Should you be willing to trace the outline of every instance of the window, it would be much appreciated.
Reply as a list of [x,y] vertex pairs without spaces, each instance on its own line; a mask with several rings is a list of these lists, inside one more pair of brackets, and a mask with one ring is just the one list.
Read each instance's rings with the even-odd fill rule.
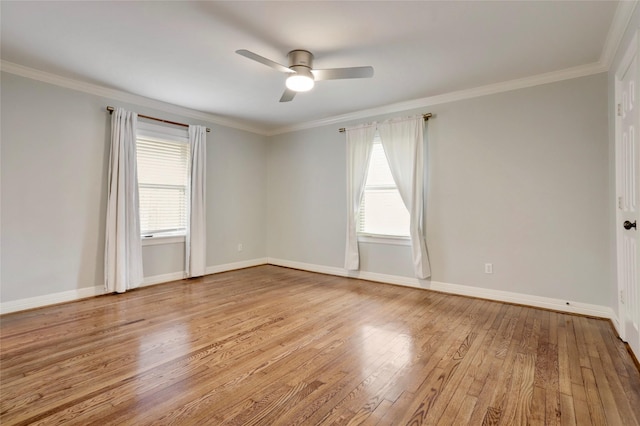
[[374,141],[365,187],[360,209],[358,228],[359,234],[365,234],[401,237],[409,237],[410,215],[403,202],[392,176],[384,150],[378,135],[376,134]]
[[189,151],[188,134],[184,131],[143,123],[138,123],[137,146],[137,155],[140,221],[141,235],[146,238],[179,235],[184,235],[186,231],[187,215],[189,163]]

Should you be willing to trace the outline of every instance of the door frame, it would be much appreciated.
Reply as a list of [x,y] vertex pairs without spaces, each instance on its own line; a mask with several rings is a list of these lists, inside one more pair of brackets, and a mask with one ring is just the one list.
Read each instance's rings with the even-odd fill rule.
[[621,258],[623,237],[621,224],[621,215],[619,206],[621,194],[621,174],[619,157],[621,154],[621,124],[622,120],[618,112],[618,106],[622,101],[622,93],[621,80],[634,58],[639,54],[638,50],[640,34],[640,30],[636,30],[634,35],[626,49],[625,55],[615,71],[614,79],[615,81],[615,95],[614,106],[615,128],[614,162],[615,176],[615,200],[614,209],[615,215],[616,259],[616,271],[617,289],[616,296],[618,308],[616,321],[614,321],[615,327],[620,337],[623,341],[627,341],[625,327],[623,297],[622,266]]

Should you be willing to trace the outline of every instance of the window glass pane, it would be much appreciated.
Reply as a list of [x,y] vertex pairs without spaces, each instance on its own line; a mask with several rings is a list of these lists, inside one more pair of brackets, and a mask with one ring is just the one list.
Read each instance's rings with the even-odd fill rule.
[[172,143],[151,141],[138,138],[137,143],[138,173],[138,183],[156,184],[185,185],[187,177],[189,145],[181,143]]
[[371,190],[366,190],[363,198],[363,202],[365,209],[364,222],[361,231],[366,233],[383,235],[404,236],[409,236],[409,214],[403,203],[398,191],[395,187],[394,189]]
[[364,233],[380,235],[409,236],[409,213],[405,207],[394,181],[382,146],[377,134],[374,142],[365,188],[360,210],[358,230]]
[[186,230],[186,213],[188,174],[189,145],[181,142],[174,142],[158,141],[142,138],[137,138],[137,155],[141,233],[145,235]]
[[146,234],[182,230],[186,229],[186,189],[184,186],[180,187],[167,187],[147,185],[139,185],[140,203],[141,234]]
[[367,185],[390,185],[395,186],[395,185],[382,145],[378,139],[374,142],[367,178]]

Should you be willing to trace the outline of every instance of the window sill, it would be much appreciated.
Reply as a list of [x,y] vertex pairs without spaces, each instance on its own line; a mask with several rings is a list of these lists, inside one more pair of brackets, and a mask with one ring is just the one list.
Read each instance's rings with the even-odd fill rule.
[[380,235],[372,234],[368,234],[358,233],[358,242],[362,243],[385,244],[390,245],[411,246],[411,241],[410,237],[398,236]]
[[143,246],[160,245],[181,243],[185,243],[186,239],[185,235],[175,235],[169,234],[171,235],[159,235],[148,237],[141,237],[141,245]]

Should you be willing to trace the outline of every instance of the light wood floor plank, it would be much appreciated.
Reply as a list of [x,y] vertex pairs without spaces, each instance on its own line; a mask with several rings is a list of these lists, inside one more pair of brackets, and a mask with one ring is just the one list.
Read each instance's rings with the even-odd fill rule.
[[492,366],[491,379],[486,382],[482,393],[489,398],[476,405],[476,409],[471,419],[473,423],[500,424],[507,413],[516,407],[506,404],[510,401],[512,383],[514,379],[514,366],[518,349],[521,345],[524,326],[527,314],[527,308],[513,306],[507,327],[502,332],[501,339],[497,342],[496,363]]
[[591,417],[585,389],[583,385],[573,384],[572,387],[572,396],[561,395],[561,398],[565,398],[563,402],[566,404],[571,404],[572,410],[574,413],[575,422],[581,425],[588,425],[592,424]]
[[574,418],[573,413],[569,412],[562,416],[561,401],[561,393],[556,390],[546,389],[545,401],[546,405],[545,412],[545,425],[560,425],[563,421],[567,422],[567,418]]
[[546,395],[546,391],[542,388],[534,385],[532,399],[531,412],[531,416],[529,424],[532,426],[540,426],[545,425]]
[[4,425],[58,424],[73,425],[318,425],[341,424],[387,425],[576,424],[640,425],[640,373],[608,321],[507,304],[269,266],[260,266],[33,310],[0,316],[0,423]]
[[584,367],[582,369],[582,375],[584,378],[586,398],[592,424],[597,425],[605,425],[609,424],[606,418],[605,410],[611,407],[604,407],[602,401],[592,370]]
[[[562,426],[576,426],[578,423],[576,419],[576,411],[574,408],[574,400],[571,396],[564,394],[560,394],[560,407],[562,415],[561,420]],[[590,418],[588,417],[584,418],[584,416],[580,421],[579,425],[591,425]]]

